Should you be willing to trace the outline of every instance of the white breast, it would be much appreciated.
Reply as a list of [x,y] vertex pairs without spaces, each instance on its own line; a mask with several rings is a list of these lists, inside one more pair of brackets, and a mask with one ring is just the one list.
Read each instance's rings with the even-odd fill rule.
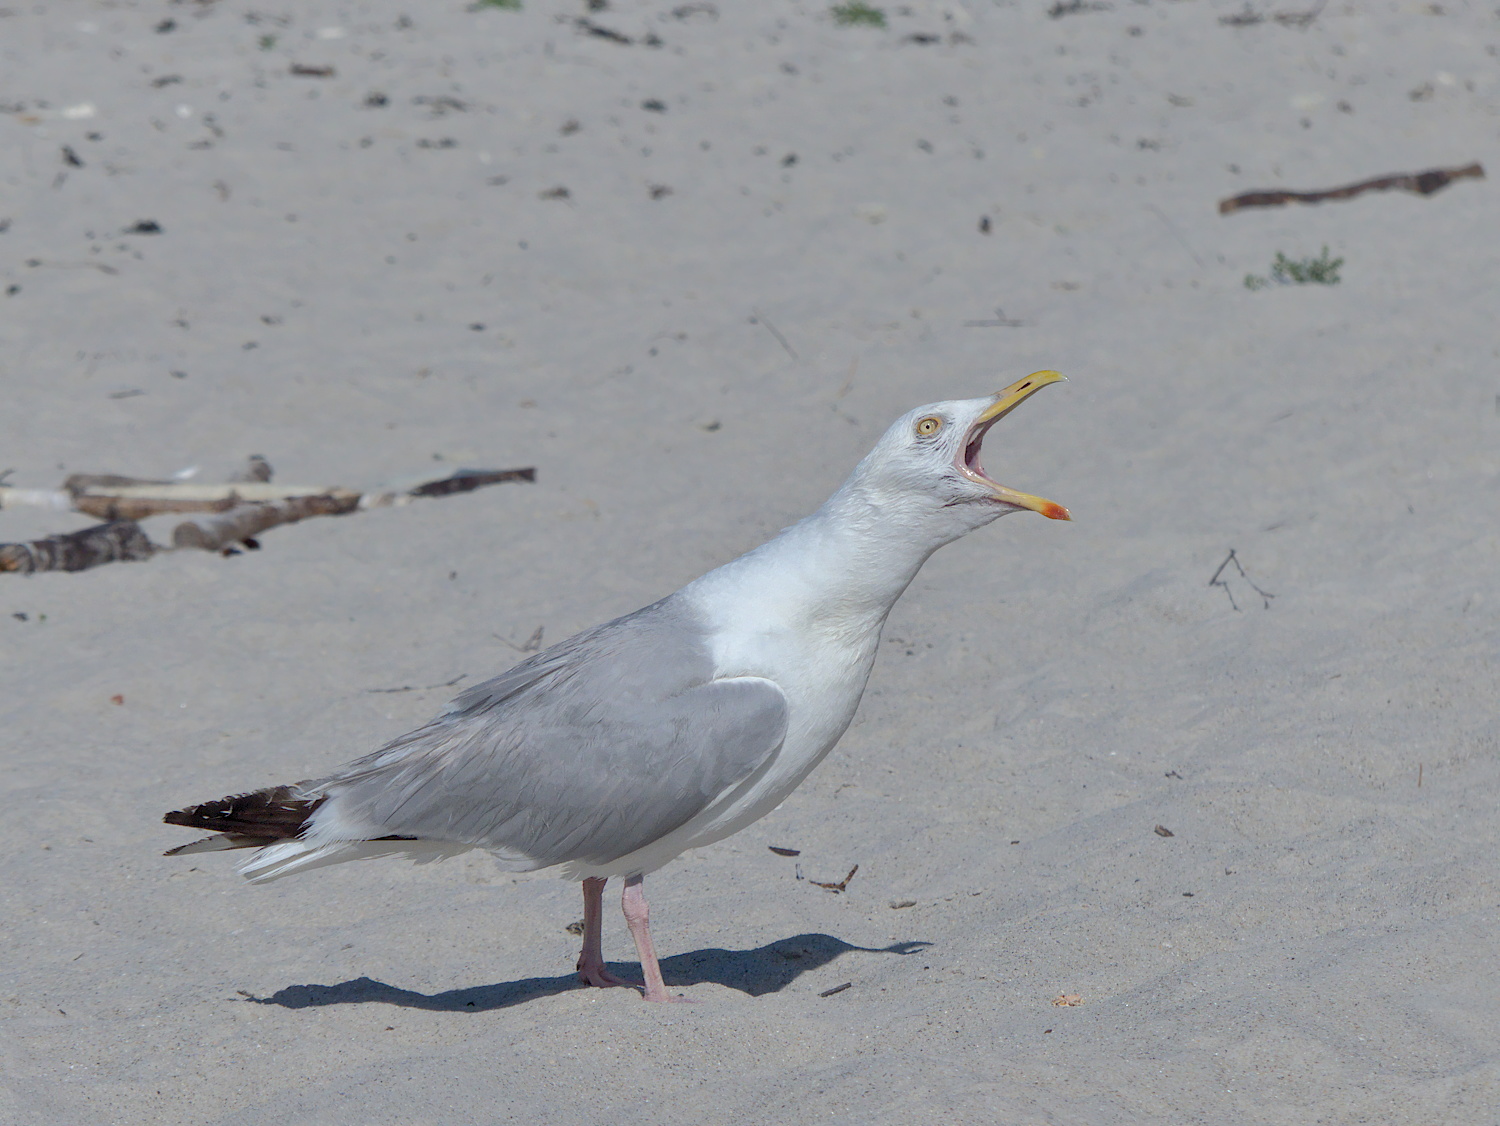
[[803,523],[765,546],[701,578],[680,592],[712,627],[710,642],[717,677],[762,677],[779,685],[788,698],[788,729],[783,743],[757,772],[725,792],[685,825],[641,850],[597,869],[571,871],[571,876],[645,873],[663,866],[686,849],[719,841],[763,816],[785,800],[836,744],[853,718],[872,667],[885,617],[909,577],[890,584],[889,596],[872,598],[848,586],[849,569],[842,560],[826,558],[838,548]]

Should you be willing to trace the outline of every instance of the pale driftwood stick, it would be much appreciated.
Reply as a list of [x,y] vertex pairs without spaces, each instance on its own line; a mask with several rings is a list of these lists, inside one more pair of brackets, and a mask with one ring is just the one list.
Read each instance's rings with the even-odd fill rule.
[[1475,163],[1463,167],[1433,169],[1418,173],[1404,173],[1382,176],[1327,190],[1301,192],[1280,190],[1252,191],[1222,200],[1217,207],[1222,215],[1246,208],[1280,206],[1291,202],[1310,203],[1347,199],[1372,191],[1403,190],[1421,195],[1431,195],[1456,180],[1468,178],[1485,179],[1485,174],[1481,164]]
[[[274,486],[260,482],[239,482],[220,485],[167,482],[145,482],[132,478],[113,478],[101,475],[77,475],[69,478],[69,486],[59,489],[29,489],[0,485],[0,509],[18,507],[41,507],[60,511],[77,510],[91,514],[108,516],[112,510],[119,515],[140,518],[165,512],[221,511],[240,503],[280,500],[295,496],[343,494],[351,490],[325,486]],[[99,484],[113,480],[127,484]]]
[[239,502],[233,497],[211,500],[156,496],[121,496],[113,493],[103,494],[92,493],[74,497],[73,509],[106,520],[138,520],[162,514],[210,511],[224,511]]
[[359,508],[359,494],[325,495],[298,497],[273,502],[241,504],[218,514],[178,524],[173,533],[173,547],[178,548],[194,548],[211,551],[223,550],[237,543],[249,541],[262,532],[276,526],[298,522],[308,517],[347,514]]
[[225,484],[191,484],[175,483],[115,485],[91,485],[74,492],[73,508],[106,519],[140,519],[161,514],[195,512],[223,512],[242,504],[281,501],[295,497],[320,496],[359,497],[358,492],[340,487],[290,486],[256,482],[237,482]]
[[0,486],[0,509],[19,507],[39,507],[62,511],[72,510],[74,497],[64,489],[27,489],[10,486]]
[[137,523],[128,520],[108,523],[25,543],[0,544],[0,572],[32,573],[46,571],[79,571],[117,561],[140,561],[150,558],[155,548]]
[[76,496],[90,490],[109,490],[127,488],[154,487],[170,487],[180,483],[172,480],[144,479],[112,474],[72,474],[64,481],[63,488]]
[[174,547],[223,550],[273,527],[323,515],[340,515],[366,508],[409,503],[417,499],[450,495],[505,481],[534,482],[534,467],[504,470],[459,469],[448,477],[398,490],[360,492],[346,488],[270,485],[271,468],[264,458],[252,457],[244,476],[256,479],[215,485],[154,481],[110,475],[72,475],[60,490],[32,490],[0,485],[0,508],[28,505],[64,510],[73,509],[106,518],[111,523],[28,543],[0,545],[0,572],[75,571],[115,561],[143,560],[158,551],[135,521],[150,516],[178,512],[214,513],[204,520],[182,522],[173,532]]
[[[502,470],[459,469],[447,477],[406,488],[358,492],[341,486],[299,486],[271,484],[268,479],[243,480],[222,484],[208,484],[156,481],[112,475],[71,475],[61,490],[42,490],[0,486],[0,508],[24,506],[76,510],[107,519],[143,519],[152,515],[191,512],[224,512],[236,506],[314,496],[358,497],[361,508],[380,507],[408,503],[413,499],[450,495],[501,482],[534,482],[535,467]],[[252,457],[249,470],[241,476],[271,471],[263,459]]]

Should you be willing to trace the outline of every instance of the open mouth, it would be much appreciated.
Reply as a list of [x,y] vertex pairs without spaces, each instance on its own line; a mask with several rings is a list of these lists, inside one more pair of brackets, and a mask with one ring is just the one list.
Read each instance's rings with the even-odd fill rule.
[[1065,377],[1054,371],[1040,371],[1026,377],[999,393],[994,404],[982,413],[971,428],[955,465],[964,476],[990,490],[992,500],[1037,512],[1051,519],[1071,520],[1068,509],[1049,500],[1014,490],[995,481],[986,474],[980,460],[983,439],[991,427],[1028,397],[1045,385],[1062,381]]
[[968,476],[982,483],[993,485],[998,484],[987,477],[980,460],[983,438],[996,420],[978,424],[971,430],[963,452],[963,461],[961,468],[965,469]]

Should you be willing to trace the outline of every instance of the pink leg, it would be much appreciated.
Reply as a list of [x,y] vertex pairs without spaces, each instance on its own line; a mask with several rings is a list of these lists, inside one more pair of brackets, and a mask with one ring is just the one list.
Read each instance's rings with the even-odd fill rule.
[[587,985],[603,987],[612,986],[641,986],[615,976],[606,968],[602,955],[601,921],[602,917],[602,897],[606,882],[604,878],[587,878],[583,882],[584,916],[584,941],[577,965],[580,979]]
[[654,1002],[671,1002],[688,1000],[685,998],[669,995],[664,983],[649,931],[649,910],[643,891],[643,876],[626,877],[622,900],[622,908],[629,928],[634,939],[645,980],[644,1000]]

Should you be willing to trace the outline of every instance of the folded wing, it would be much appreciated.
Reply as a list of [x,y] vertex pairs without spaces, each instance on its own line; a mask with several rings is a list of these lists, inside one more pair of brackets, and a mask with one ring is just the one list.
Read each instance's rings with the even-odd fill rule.
[[635,851],[675,830],[756,771],[781,745],[787,726],[787,698],[775,682],[755,677],[715,679],[706,632],[694,618],[668,600],[577,636],[460,695],[443,716],[328,777],[302,786],[303,793],[328,795],[305,831],[307,842],[398,837],[488,848],[514,868],[539,868],[569,861],[605,863]]

